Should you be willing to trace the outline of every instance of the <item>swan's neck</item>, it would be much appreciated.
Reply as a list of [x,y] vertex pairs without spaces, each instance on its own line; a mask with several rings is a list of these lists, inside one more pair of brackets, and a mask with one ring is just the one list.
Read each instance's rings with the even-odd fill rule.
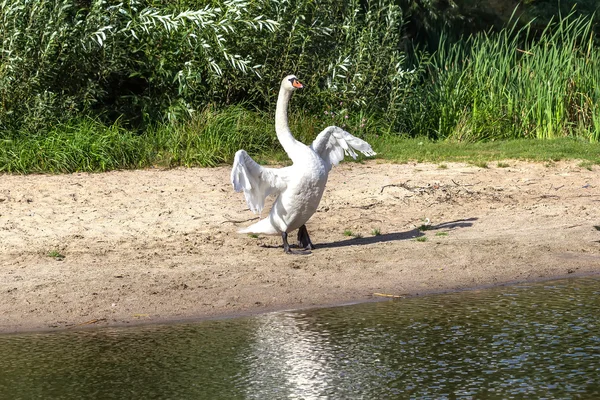
[[291,157],[293,150],[297,143],[292,134],[288,125],[288,117],[287,113],[289,101],[291,97],[292,92],[281,88],[278,98],[275,117],[275,126],[277,137],[282,146],[286,152]]

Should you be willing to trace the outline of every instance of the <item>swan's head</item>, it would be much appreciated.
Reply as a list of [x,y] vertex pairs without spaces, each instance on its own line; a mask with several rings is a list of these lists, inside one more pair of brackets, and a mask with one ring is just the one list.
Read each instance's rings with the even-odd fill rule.
[[297,89],[302,88],[304,87],[302,83],[299,81],[295,75],[288,75],[283,79],[281,84],[281,88],[289,91],[293,91]]

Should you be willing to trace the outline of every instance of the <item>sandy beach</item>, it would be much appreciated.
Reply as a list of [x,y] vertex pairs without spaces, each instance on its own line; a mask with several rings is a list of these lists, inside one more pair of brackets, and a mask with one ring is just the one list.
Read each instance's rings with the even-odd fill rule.
[[0,332],[67,329],[184,320],[369,300],[384,295],[405,296],[564,276],[600,273],[600,167],[580,168],[578,162],[534,163],[507,160],[504,169],[491,162],[488,169],[459,163],[441,165],[424,163],[394,164],[377,161],[339,165],[332,172],[320,208],[306,226],[317,249],[308,255],[285,255],[279,237],[241,235],[235,232],[258,218],[248,210],[242,193],[235,193],[229,182],[229,168],[117,171],[99,174],[0,176]]

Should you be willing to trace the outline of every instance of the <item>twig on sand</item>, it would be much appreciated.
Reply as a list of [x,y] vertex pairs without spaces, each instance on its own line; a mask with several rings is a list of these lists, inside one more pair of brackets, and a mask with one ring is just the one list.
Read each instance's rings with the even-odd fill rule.
[[373,296],[381,297],[394,298],[403,298],[407,296],[405,295],[397,295],[381,293],[373,293]]
[[412,189],[407,186],[408,180],[407,182],[398,184],[390,184],[382,186],[380,193],[380,194],[383,193],[384,189],[388,187],[401,187],[406,189],[410,191]]
[[372,208],[378,205],[379,203],[377,202],[369,204],[360,206],[352,206],[348,208],[354,208],[367,210]]
[[348,220],[348,222],[353,222],[359,220],[367,220],[367,221],[383,223],[383,221],[384,220],[371,218],[369,217],[362,216],[354,219]]
[[[235,224],[239,223],[243,223],[251,221],[258,219],[260,219],[260,217],[253,217],[248,219],[242,220],[238,220],[228,219],[224,221],[221,222],[221,224],[227,223],[231,223]],[[225,217],[230,218],[232,218],[226,215]]]
[[94,324],[102,321],[106,321],[106,318],[101,318],[97,319],[92,319],[82,323],[76,325],[76,326],[80,326]]
[[481,181],[475,184],[462,184],[458,183],[453,179],[451,179],[453,183],[457,186],[467,187],[468,186],[475,186],[476,184],[480,184],[481,182]]

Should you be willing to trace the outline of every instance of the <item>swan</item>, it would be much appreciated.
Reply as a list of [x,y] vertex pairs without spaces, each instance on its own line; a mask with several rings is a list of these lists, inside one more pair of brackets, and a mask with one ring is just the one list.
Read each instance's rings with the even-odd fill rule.
[[296,253],[291,250],[288,241],[288,234],[298,228],[298,246],[306,250],[316,249],[310,238],[305,224],[317,210],[327,182],[329,171],[343,159],[346,154],[356,159],[355,149],[368,156],[376,155],[369,144],[336,126],[329,126],[320,133],[309,147],[294,138],[288,125],[287,109],[292,93],[296,90],[304,87],[295,75],[288,75],[282,80],[276,107],[275,128],[278,140],[292,161],[292,165],[279,169],[262,167],[253,160],[244,149],[236,152],[231,173],[231,182],[236,193],[243,191],[249,208],[255,213],[260,214],[264,207],[265,198],[272,194],[277,197],[267,217],[238,232],[243,233],[274,235],[281,234],[284,250],[288,254]]

